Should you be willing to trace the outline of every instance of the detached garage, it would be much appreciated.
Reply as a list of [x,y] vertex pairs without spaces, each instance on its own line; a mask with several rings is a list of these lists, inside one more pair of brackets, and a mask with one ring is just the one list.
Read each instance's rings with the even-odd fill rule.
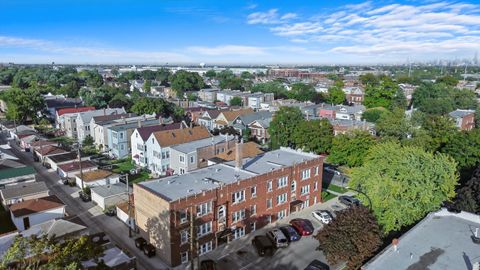
[[[119,182],[120,176],[110,171],[100,169],[82,173],[83,174],[83,184],[85,187],[87,186],[91,187],[108,185],[113,184],[115,184]],[[80,174],[77,174],[75,178],[76,178],[76,184],[78,187],[82,187],[82,179]]]
[[91,195],[92,201],[102,208],[104,210],[109,207],[114,206],[119,203],[128,200],[127,191],[127,186],[120,182],[118,183],[109,185],[93,187],[91,189]]
[[50,196],[36,199],[28,200],[10,206],[11,217],[13,222],[19,231],[22,231],[27,229],[34,225],[36,225],[48,221],[65,217],[65,206],[61,200],[54,195]]

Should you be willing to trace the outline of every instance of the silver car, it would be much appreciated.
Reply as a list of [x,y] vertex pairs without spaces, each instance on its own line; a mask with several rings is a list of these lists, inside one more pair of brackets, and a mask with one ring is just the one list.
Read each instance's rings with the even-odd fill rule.
[[288,241],[286,237],[282,232],[282,231],[278,229],[275,229],[268,231],[266,235],[272,242],[276,247],[277,248],[288,247]]

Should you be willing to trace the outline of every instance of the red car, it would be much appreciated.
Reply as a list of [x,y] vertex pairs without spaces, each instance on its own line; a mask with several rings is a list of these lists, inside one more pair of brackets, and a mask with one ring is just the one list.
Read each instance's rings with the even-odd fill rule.
[[305,236],[307,236],[313,234],[314,228],[311,222],[307,219],[294,219],[290,221],[290,223],[300,235]]

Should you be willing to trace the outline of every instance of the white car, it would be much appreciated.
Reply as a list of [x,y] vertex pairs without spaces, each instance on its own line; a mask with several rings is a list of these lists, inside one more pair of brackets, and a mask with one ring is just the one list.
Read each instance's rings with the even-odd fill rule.
[[331,215],[328,211],[324,210],[317,210],[312,212],[312,216],[316,219],[325,224],[329,224],[332,220],[332,216]]

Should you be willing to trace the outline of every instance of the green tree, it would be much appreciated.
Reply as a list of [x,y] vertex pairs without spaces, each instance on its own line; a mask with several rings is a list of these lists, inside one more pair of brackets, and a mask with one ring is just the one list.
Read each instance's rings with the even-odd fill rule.
[[330,153],[328,157],[328,161],[335,164],[344,165],[351,167],[355,167],[363,165],[366,156],[370,148],[375,145],[375,140],[373,136],[369,133],[365,131],[355,131],[350,133],[337,135],[333,138],[332,147]]
[[24,123],[30,118],[35,121],[40,113],[44,111],[45,105],[44,99],[38,90],[32,89],[25,89],[25,90],[14,88],[9,89],[9,90],[2,92],[1,98],[6,102],[7,106],[7,110],[6,115],[8,119],[19,121],[20,123]]
[[333,135],[333,127],[327,119],[322,119],[320,120],[304,121],[300,121],[293,133],[292,136],[293,141],[296,147],[301,148],[305,151],[309,152],[313,152],[319,154],[323,153],[327,153],[331,150]]
[[277,99],[286,98],[287,96],[287,90],[282,83],[275,81],[272,81],[268,82],[255,84],[252,88],[252,92],[273,93],[275,98]]
[[469,90],[464,89],[462,90],[453,88],[443,83],[431,84],[433,83],[424,83],[417,88],[413,94],[413,101],[414,107],[427,114],[444,115],[456,109],[476,109],[477,105],[475,93]]
[[337,264],[346,261],[348,269],[357,269],[361,267],[364,261],[373,256],[377,250],[382,244],[381,234],[381,229],[374,216],[369,209],[363,206],[352,207],[342,211],[338,212],[336,218],[322,229],[318,233],[315,237],[319,242],[318,249],[324,252],[327,259],[330,264]]
[[215,70],[208,70],[205,74],[205,76],[211,79],[215,78],[217,76],[217,72],[216,74]]
[[340,88],[335,86],[328,88],[327,102],[331,104],[342,104],[345,102],[346,98],[346,96],[342,89],[343,88]]
[[455,196],[455,189],[458,179],[458,175],[456,171],[456,162],[449,156],[442,154],[434,154],[417,147],[403,146],[393,142],[387,142],[375,146],[371,148],[362,166],[353,169],[349,186],[361,190],[369,197],[368,201],[363,194],[358,195],[367,206],[371,201],[371,206],[378,221],[385,233],[398,230],[414,223],[425,216],[426,214],[439,208],[442,202],[451,199]]
[[363,85],[368,86],[375,86],[379,84],[379,80],[375,75],[371,73],[366,73],[368,74],[361,75],[359,78]]
[[459,80],[452,76],[448,75],[445,76],[441,77],[440,77],[436,79],[436,83],[443,83],[449,86],[455,87],[458,84]]
[[398,90],[398,85],[390,79],[386,79],[379,82],[381,83],[376,85],[368,84],[366,85],[365,92],[364,105],[368,108],[378,107],[391,108],[393,101],[394,100]]
[[230,106],[240,106],[244,105],[241,103],[243,103],[241,98],[239,97],[234,97],[230,100],[229,104],[230,102]]
[[94,144],[94,140],[92,136],[88,134],[89,135],[86,135],[82,143],[83,146],[92,146]]
[[291,89],[287,94],[288,97],[300,101],[309,101],[313,100],[316,94],[316,92],[313,86],[308,84],[300,83],[293,83],[295,84],[291,85]]
[[381,117],[383,114],[387,114],[390,113],[389,111],[384,108],[380,107],[381,108],[374,108],[368,109],[364,112],[362,114],[362,120],[364,120],[368,122],[376,123]]
[[428,115],[423,119],[422,127],[432,139],[433,146],[435,150],[439,149],[443,147],[455,136],[459,133],[456,127],[454,121],[450,117],[446,116]]
[[405,95],[403,91],[399,88],[398,88],[396,93],[392,101],[390,110],[391,108],[392,110],[395,108],[406,109],[407,107],[407,100]]
[[454,201],[454,205],[457,209],[477,214],[478,216],[480,213],[480,166],[474,172],[471,178],[466,183],[463,187],[459,189],[456,196]]
[[253,76],[250,72],[246,71],[242,72],[240,76],[241,78],[246,80],[254,78],[253,77]]
[[248,90],[251,86],[251,82],[237,77],[229,77],[220,80],[219,87],[222,89],[226,89],[239,90],[243,91]]
[[63,94],[69,97],[73,98],[78,97],[78,94],[81,86],[79,82],[75,80],[73,80],[65,84],[57,91],[59,95],[60,94]]
[[469,132],[459,132],[452,136],[440,150],[440,152],[447,154],[453,158],[458,164],[459,171],[463,171],[470,172],[476,167],[480,164],[480,129],[475,129]]
[[183,70],[179,70],[172,75],[170,79],[172,89],[176,91],[177,97],[182,98],[185,91],[196,91],[204,87],[204,83],[202,77],[198,73],[194,72],[190,72]]
[[303,116],[301,112],[298,108],[294,107],[281,107],[275,114],[271,123],[268,130],[271,138],[271,145],[273,149],[277,149],[281,146],[291,146],[294,142],[293,135],[299,124],[304,120]]
[[136,100],[131,108],[131,111],[139,115],[146,114],[151,114],[155,113],[155,114],[167,117],[169,116],[173,116],[177,107],[173,104],[164,100],[165,99],[155,98],[141,97]]
[[152,84],[151,80],[145,80],[143,88],[144,90],[144,92],[149,93],[151,89]]

